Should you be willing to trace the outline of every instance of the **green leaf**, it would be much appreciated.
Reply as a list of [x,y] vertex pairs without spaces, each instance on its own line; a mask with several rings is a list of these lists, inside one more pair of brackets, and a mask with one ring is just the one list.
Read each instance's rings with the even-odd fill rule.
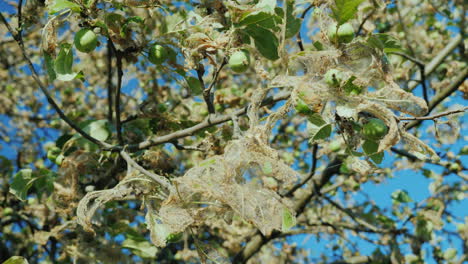
[[341,25],[345,23],[354,17],[357,12],[357,7],[365,0],[335,0],[335,5],[332,9],[332,17],[337,21],[338,25]]
[[312,138],[312,141],[322,140],[327,138],[331,135],[332,129],[332,128],[331,124],[327,124],[319,128],[317,132],[316,132]]
[[393,202],[404,203],[408,203],[413,201],[409,195],[405,190],[397,190],[392,193],[391,198],[395,201]]
[[249,25],[244,31],[254,39],[255,45],[261,55],[270,60],[275,60],[279,58],[278,53],[278,48],[279,42],[276,36],[270,31],[262,27],[254,25]]
[[308,121],[314,125],[319,127],[325,125],[326,123],[323,119],[321,115],[317,113],[314,113],[308,116]]
[[432,222],[425,219],[419,217],[416,224],[416,235],[425,241],[429,241],[431,238],[434,227]]
[[362,146],[362,147],[365,154],[369,156],[369,155],[374,154],[377,152],[379,145],[377,142],[369,140],[365,140]]
[[13,171],[13,165],[11,161],[7,158],[4,156],[0,155],[0,175],[4,175],[8,174]]
[[247,26],[252,24],[256,24],[263,23],[263,25],[261,26],[268,27],[269,24],[271,28],[275,26],[275,22],[272,15],[265,12],[259,12],[258,11],[254,12],[248,13],[244,15],[236,26]]
[[404,52],[404,51],[399,40],[388,34],[380,33],[378,34],[373,34],[367,39],[367,43],[372,47],[376,48],[385,52],[385,53],[398,52]]
[[46,52],[44,52],[44,56],[45,64],[48,76],[50,82],[53,82],[56,78],[55,65],[54,60],[50,54]]
[[54,14],[64,9],[70,9],[74,12],[81,12],[81,8],[80,5],[77,4],[70,1],[64,0],[55,0],[52,4],[48,6],[48,10],[50,14]]
[[468,155],[468,146],[464,146],[459,152],[459,155]]
[[383,163],[382,162],[384,158],[384,152],[380,152],[369,156],[372,160],[373,161],[377,164]]
[[187,76],[189,77],[185,77],[185,79],[190,90],[193,94],[198,95],[202,94],[203,90],[203,89],[201,86],[201,84],[199,79],[192,76]]
[[14,175],[13,180],[10,186],[10,190],[9,191],[19,199],[23,201],[26,199],[27,194],[29,190],[32,186],[36,178],[33,178],[32,170],[30,169],[21,169],[19,172]]
[[54,188],[53,184],[57,176],[57,174],[53,171],[46,169],[41,169],[36,173],[35,174],[35,180],[33,186],[35,192],[40,198],[44,192],[50,195],[54,190]]
[[121,37],[125,38],[125,33],[127,29],[131,23],[142,24],[144,25],[144,19],[138,16],[130,16],[132,17],[127,18],[120,29],[120,33]]
[[93,122],[89,124],[88,128],[84,128],[87,133],[88,131],[90,135],[100,141],[104,141],[107,140],[110,135],[110,133],[107,120],[99,120]]
[[[93,137],[102,141],[104,141],[110,136],[111,126],[107,120],[98,120],[96,121],[92,120],[88,120],[79,124],[79,127],[83,129],[86,132]],[[94,151],[98,149],[97,145],[82,137],[80,134],[76,133],[71,140],[75,141],[75,146],[88,151]]]
[[324,46],[323,45],[320,41],[315,41],[313,44],[314,47],[319,51],[325,50]]
[[65,43],[60,46],[61,49],[55,61],[55,71],[57,75],[57,79],[63,81],[70,81],[78,77],[79,77],[79,73],[76,73],[72,71],[73,60],[72,45],[67,43]]
[[296,225],[296,218],[287,208],[283,208],[282,225],[282,231],[285,232],[292,228],[292,227]]
[[167,243],[175,243],[179,242],[182,238],[184,233],[182,232],[178,232],[180,233],[173,233],[167,236],[166,241],[167,239]]
[[1,264],[28,264],[28,260],[27,262],[26,258],[19,256],[15,256],[11,257]]
[[39,197],[45,192],[49,194],[53,192],[53,183],[56,177],[56,173],[47,169],[41,169],[33,173],[32,169],[23,169],[14,175],[13,180],[10,186],[10,192],[21,200],[23,201],[26,200],[27,195],[31,188],[32,188]]
[[157,255],[156,254],[158,251],[157,247],[156,247],[149,242],[147,241],[134,240],[130,238],[128,238],[122,242],[122,247],[125,248],[129,249],[135,254],[143,258],[153,258]]
[[299,32],[301,25],[302,21],[300,18],[296,18],[293,13],[294,9],[294,0],[289,0],[287,1],[286,22],[286,29],[285,36],[286,38],[290,38],[294,36]]
[[313,115],[314,113],[309,107],[302,99],[298,99],[297,103],[295,107],[295,109],[298,114],[305,115],[310,116],[308,115]]
[[363,88],[354,84],[353,81],[358,78],[354,76],[351,76],[346,82],[343,86],[343,89],[347,95],[358,95],[362,93]]

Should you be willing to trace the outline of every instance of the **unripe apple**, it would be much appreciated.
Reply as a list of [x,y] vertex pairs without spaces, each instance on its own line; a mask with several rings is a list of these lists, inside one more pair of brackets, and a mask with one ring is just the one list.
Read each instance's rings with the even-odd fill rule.
[[337,31],[337,23],[333,23],[329,25],[327,34],[329,38],[331,41],[336,42],[336,35],[338,34],[338,42],[341,43],[348,43],[352,41],[355,35],[354,30],[351,24],[349,23],[345,23],[341,25],[338,29],[338,33]]
[[57,158],[60,154],[61,153],[61,149],[57,147],[52,147],[54,148],[49,149],[47,153],[47,158],[51,161],[55,163]]
[[167,49],[164,46],[157,44],[150,46],[149,54],[148,58],[150,62],[151,62],[158,65],[163,63],[168,57],[168,53]]
[[80,51],[86,53],[93,51],[96,47],[98,43],[97,36],[91,29],[89,29],[85,28],[80,30],[75,34],[74,41],[75,47]]
[[388,132],[388,128],[385,123],[381,120],[377,118],[370,118],[367,123],[363,125],[362,132],[363,136],[368,139],[373,140],[379,140],[383,138]]
[[232,54],[229,60],[229,65],[232,70],[237,73],[241,73],[246,71],[248,68],[250,64],[250,56],[248,51],[246,50],[242,50],[236,52]]
[[324,78],[325,78],[325,82],[330,86],[332,87],[336,87],[340,85],[343,79],[342,72],[336,69],[331,69],[327,71]]

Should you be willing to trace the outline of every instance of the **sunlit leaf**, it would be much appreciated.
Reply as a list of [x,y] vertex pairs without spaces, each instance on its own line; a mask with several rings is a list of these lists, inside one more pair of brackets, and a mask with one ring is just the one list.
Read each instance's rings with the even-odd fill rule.
[[198,95],[202,94],[203,90],[203,89],[201,86],[200,80],[199,79],[192,76],[187,76],[185,79],[190,90],[194,95]]
[[50,14],[54,14],[60,11],[65,9],[69,9],[73,11],[74,12],[81,12],[81,8],[80,5],[77,4],[67,0],[55,0],[48,6],[48,10]]
[[409,195],[405,190],[397,190],[393,192],[391,196],[394,201],[400,203],[408,203],[413,201]]
[[296,18],[293,13],[294,9],[294,0],[288,0],[287,3],[286,25],[286,27],[285,38],[290,38],[296,35],[299,31],[301,27],[302,20],[300,18]]
[[312,140],[313,141],[322,140],[327,138],[331,135],[332,129],[332,125],[330,124],[326,124],[319,128],[315,134],[313,135]]
[[29,263],[26,258],[19,256],[15,256],[11,257],[2,263],[3,264],[27,264]]
[[50,82],[54,81],[56,79],[55,64],[55,63],[52,57],[49,53],[45,52],[44,53],[44,57],[46,68]]
[[317,113],[314,113],[308,116],[308,121],[316,126],[322,126],[326,124],[326,123],[323,119],[321,115]]
[[296,225],[296,218],[287,208],[283,208],[282,227],[282,231],[285,232],[287,231]]
[[129,249],[135,254],[143,258],[153,258],[157,255],[156,254],[158,251],[157,247],[153,245],[148,241],[144,241],[134,240],[130,238],[126,238],[122,243],[122,247],[125,248]]
[[71,50],[72,45],[67,43],[63,43],[65,44],[61,44],[60,48],[61,48],[59,53],[55,61],[55,71],[57,75],[56,77],[58,80],[65,81],[70,81],[76,78],[80,78],[80,73],[75,72],[74,73],[72,69],[73,61],[73,57],[72,48]]
[[365,1],[363,0],[335,0],[335,6],[332,6],[332,16],[338,23],[338,25],[341,25],[345,23],[351,19],[356,15],[358,6],[363,2]]
[[14,195],[19,199],[24,201],[26,198],[28,191],[32,186],[36,178],[33,177],[33,173],[31,169],[21,169],[19,172],[14,175],[13,180],[10,186],[10,192]]
[[261,55],[270,60],[275,60],[279,58],[278,53],[278,48],[279,42],[277,38],[274,33],[265,28],[253,25],[251,25],[245,28],[245,32],[253,38],[255,43],[255,47],[257,48]]

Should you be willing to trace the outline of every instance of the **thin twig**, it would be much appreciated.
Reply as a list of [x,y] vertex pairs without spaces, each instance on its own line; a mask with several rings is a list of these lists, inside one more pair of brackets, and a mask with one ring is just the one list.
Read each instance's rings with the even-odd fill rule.
[[203,89],[203,94],[204,100],[207,105],[208,111],[211,114],[215,114],[215,108],[213,102],[213,92],[212,90],[218,78],[220,72],[227,63],[227,62],[226,58],[223,58],[223,60],[221,64],[217,69],[216,67],[213,76],[212,81],[208,87],[206,87],[203,78],[204,72],[205,72],[203,67],[201,64],[197,69],[197,75],[201,85]]
[[94,138],[84,131],[68,118],[61,109],[50,94],[45,86],[40,79],[38,74],[31,61],[27,56],[25,48],[21,38],[14,32],[10,25],[7,21],[5,17],[0,12],[0,18],[19,46],[21,50],[23,57],[26,61],[32,73],[32,76],[35,81],[44,95],[46,96],[47,100],[58,114],[62,120],[63,120],[71,127],[86,139],[96,144],[101,147],[106,148],[111,148],[112,145]]
[[[303,51],[305,50],[303,44],[300,29],[299,30],[297,34],[297,43],[299,47],[300,50]],[[301,16],[301,19],[304,19],[307,14],[312,7],[314,7],[313,3],[312,5],[311,3],[303,12]]]
[[22,10],[23,0],[19,0],[18,5],[18,19],[17,23],[18,27],[18,38],[22,39],[22,29],[23,31],[22,24]]
[[173,144],[176,149],[181,150],[189,150],[200,151],[204,151],[204,149],[199,147],[193,146],[188,146],[180,145],[177,141],[173,141],[169,143]]
[[372,17],[372,16],[375,12],[376,9],[372,9],[372,10],[363,20],[360,24],[356,33],[356,36],[359,36],[362,30],[365,23],[368,19]]
[[120,145],[123,146],[124,142],[122,135],[121,111],[120,106],[120,100],[123,72],[122,67],[122,58],[125,51],[121,51],[116,48],[114,44],[110,38],[108,38],[109,43],[112,51],[116,58],[117,74],[117,86],[115,92],[115,98],[114,96],[115,102],[115,122],[117,133],[117,137]]
[[107,41],[107,87],[108,107],[108,120],[111,124],[113,121],[113,98],[112,91],[113,93],[112,76],[112,46],[111,41],[109,38]]
[[291,196],[295,191],[303,186],[315,175],[317,164],[318,159],[317,161],[318,144],[314,143],[312,149],[312,162],[311,160],[312,167],[308,176],[304,179],[298,184],[291,188],[284,196]]
[[405,58],[405,59],[409,60],[413,62],[419,66],[421,66],[425,67],[425,63],[420,60],[405,53],[401,52],[394,51],[390,51],[389,54],[393,54],[398,55]]
[[382,230],[382,228],[376,227],[362,219],[357,217],[351,210],[344,208],[339,204],[331,199],[325,195],[321,196],[333,206],[347,215],[355,222],[360,225],[364,226],[370,230],[375,232],[378,230]]
[[427,104],[428,102],[429,104],[428,89],[426,82],[425,66],[424,62],[423,62],[416,58],[404,53],[400,52],[391,52],[391,54],[395,54],[403,57],[413,62],[419,67],[420,71],[420,77],[421,77],[419,81],[421,83],[423,91],[423,97]]
[[[468,76],[468,68],[464,68],[460,73],[461,74],[457,75],[450,85],[450,86],[436,94],[431,100],[428,105],[429,106],[428,110],[428,114],[445,99],[451,95],[453,93],[458,90],[458,87],[465,81]],[[406,130],[408,130],[420,124],[423,120],[414,120],[406,126]]]
[[[424,71],[425,76],[429,76],[447,57],[458,45],[458,44],[462,43],[462,39],[463,39],[461,35],[458,35],[452,39],[445,47],[445,48],[440,51],[425,67],[425,73]],[[410,84],[408,88],[409,90],[410,91],[414,90],[417,86],[418,82],[413,82],[415,83]]]
[[404,23],[403,18],[401,14],[400,10],[398,6],[398,2],[395,4],[396,12],[397,10],[398,20],[402,29],[404,33],[404,37],[406,41],[406,45],[412,56],[413,55],[414,57],[415,53],[411,45],[410,44],[409,37],[408,39],[409,34],[407,30],[406,26]]
[[[405,157],[412,162],[420,161],[423,162],[436,165],[441,166],[449,170],[449,171],[456,172],[455,170],[451,169],[451,166],[452,162],[444,161],[435,161],[431,159],[427,158],[426,159],[422,159],[412,154],[405,150],[394,148],[396,147],[391,147],[391,151],[397,154]],[[454,173],[458,176],[465,180],[468,180],[468,179],[465,175]],[[463,166],[461,166],[460,170],[466,170],[467,168]]]
[[459,109],[448,111],[447,111],[429,116],[415,117],[397,117],[397,119],[401,121],[404,120],[432,120],[446,116],[458,113],[462,113],[468,110],[468,107],[464,107]]
[[167,179],[162,176],[154,174],[154,173],[148,171],[142,167],[135,161],[131,158],[129,154],[123,150],[119,152],[123,159],[133,167],[145,175],[149,177],[164,187],[168,190],[172,192],[174,187],[173,186]]

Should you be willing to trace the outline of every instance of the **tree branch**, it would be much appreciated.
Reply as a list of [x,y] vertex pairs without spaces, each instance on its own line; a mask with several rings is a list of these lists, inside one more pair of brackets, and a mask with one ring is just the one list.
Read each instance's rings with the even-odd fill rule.
[[[428,106],[428,113],[429,113],[440,103],[458,89],[459,86],[465,81],[468,76],[468,68],[464,68],[456,78],[452,81],[451,85],[450,85],[445,89],[436,94],[429,103]],[[410,123],[406,126],[406,130],[408,130],[418,125],[423,121],[421,120],[414,120],[414,121]]]
[[105,142],[101,141],[94,138],[84,131],[68,118],[61,109],[50,94],[45,86],[40,79],[38,74],[31,61],[27,56],[25,48],[21,38],[14,32],[10,25],[7,21],[5,17],[0,12],[0,18],[19,46],[23,56],[27,63],[29,68],[32,72],[32,76],[35,81],[44,95],[46,96],[47,100],[51,105],[60,117],[63,120],[78,133],[86,139],[95,144],[101,147],[106,148],[110,148],[113,146]]
[[307,177],[300,183],[291,188],[284,196],[291,196],[295,191],[303,186],[315,175],[317,164],[317,160],[318,144],[316,143],[313,144],[312,153],[312,159],[311,163],[312,165],[311,170]]
[[415,117],[397,117],[397,119],[401,121],[404,120],[431,120],[446,116],[458,113],[462,113],[466,111],[468,108],[468,107],[464,107],[459,109],[448,111],[447,111],[429,116]]
[[[300,50],[303,51],[305,50],[303,44],[301,35],[300,30],[300,28],[297,34],[297,43],[299,47]],[[314,8],[314,4],[310,4],[303,12],[301,16],[302,21],[313,6]]]
[[142,167],[135,161],[131,158],[129,154],[128,154],[124,150],[120,151],[120,154],[125,161],[131,166],[133,167],[159,184],[164,187],[168,190],[171,191],[173,188],[172,184],[165,178],[163,176],[157,175],[148,171]]
[[[437,56],[432,59],[425,67],[424,75],[429,76],[447,57],[462,41],[462,39],[461,35],[458,35],[452,39],[447,45],[444,49],[441,50]],[[415,89],[418,83],[414,82],[415,83],[410,84],[408,88],[411,91]]]
[[124,145],[124,141],[122,135],[121,111],[120,106],[120,100],[123,72],[122,67],[122,62],[123,52],[118,50],[117,50],[115,46],[110,38],[108,38],[112,52],[114,53],[116,58],[117,74],[117,86],[115,92],[115,109],[116,117],[115,115],[116,122],[115,122],[117,134],[118,142],[119,140],[119,145]]
[[[136,151],[148,148],[152,146],[158,145],[170,142],[183,137],[190,136],[199,131],[215,125],[223,123],[232,120],[232,114],[223,115],[212,117],[208,117],[202,122],[194,126],[174,132],[170,134],[162,136],[152,139],[146,140],[137,144],[128,145],[126,148],[130,151]],[[285,93],[280,93],[273,97],[267,98],[262,102],[261,106],[269,105],[287,99],[291,96],[289,92],[283,92]],[[234,111],[234,116],[240,116],[246,114],[247,108],[250,106],[248,105],[243,108]],[[112,150],[122,150],[122,146],[115,146],[109,149]]]

